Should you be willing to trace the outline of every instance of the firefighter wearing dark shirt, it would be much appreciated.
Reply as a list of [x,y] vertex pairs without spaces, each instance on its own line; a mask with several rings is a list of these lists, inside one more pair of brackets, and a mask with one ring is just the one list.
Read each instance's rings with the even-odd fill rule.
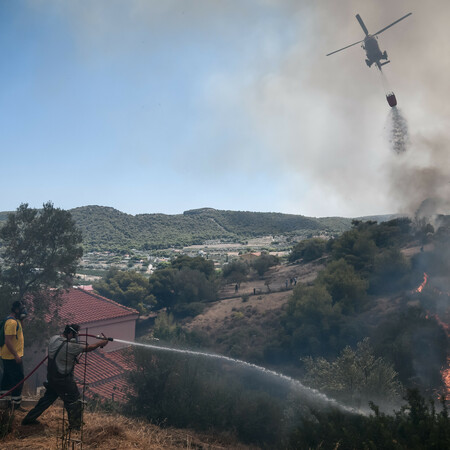
[[81,425],[81,407],[80,394],[74,379],[73,372],[77,356],[83,352],[88,352],[107,345],[108,340],[102,340],[95,344],[87,345],[78,343],[77,337],[80,327],[78,324],[66,325],[63,334],[54,336],[50,339],[48,349],[48,367],[46,389],[45,394],[31,411],[25,417],[22,422],[23,425],[30,425],[39,423],[37,419],[59,396],[63,401],[68,414],[69,427],[74,430],[79,430]]

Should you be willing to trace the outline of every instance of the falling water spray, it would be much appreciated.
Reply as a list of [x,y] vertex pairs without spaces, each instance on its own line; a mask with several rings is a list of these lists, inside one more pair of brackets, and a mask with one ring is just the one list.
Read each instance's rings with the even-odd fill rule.
[[114,339],[114,341],[134,346],[146,348],[159,351],[173,352],[183,354],[211,358],[226,361],[231,363],[249,368],[283,381],[287,383],[304,396],[315,403],[322,403],[339,409],[349,413],[358,414],[363,414],[363,412],[343,405],[335,400],[316,390],[305,386],[299,381],[286,375],[277,372],[251,363],[225,356],[212,353],[191,350],[160,346],[151,344],[138,343],[119,339]]
[[[406,119],[401,110],[396,105],[396,99],[395,101],[395,105],[391,105],[391,109],[388,116],[388,137],[389,143],[393,151],[397,154],[401,154],[407,151],[409,146],[409,139],[408,124]],[[389,102],[389,96],[394,94],[384,73],[380,69],[380,77],[386,96]]]
[[393,107],[390,111],[388,118],[389,124],[389,142],[392,149],[396,154],[401,154],[407,151],[409,146],[409,140],[408,125],[406,119],[398,107]]

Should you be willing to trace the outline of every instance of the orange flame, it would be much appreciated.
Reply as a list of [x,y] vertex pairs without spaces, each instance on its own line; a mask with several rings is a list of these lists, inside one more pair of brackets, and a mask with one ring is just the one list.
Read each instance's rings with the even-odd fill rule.
[[440,318],[437,314],[433,316],[437,322],[445,331],[447,335],[447,337],[450,337],[450,326],[446,323],[440,319]]
[[428,277],[427,273],[424,273],[424,279],[420,286],[417,288],[415,292],[421,293],[427,283],[428,279]]
[[446,400],[450,401],[450,356],[448,356],[447,361],[447,367],[442,369],[441,373],[442,379],[446,388],[446,395],[445,393]]
[[[445,387],[446,395],[445,395],[447,400],[450,400],[450,353],[447,358],[447,368],[442,368],[441,373],[442,379],[444,383]],[[443,321],[437,314],[431,315],[427,311],[426,318],[428,319],[431,317],[433,317],[446,333],[449,338],[450,336],[450,328],[449,324]],[[423,281],[420,285],[414,292],[421,293],[426,285],[428,281],[428,274],[424,272],[424,277]],[[438,289],[433,289],[434,292],[440,295],[444,294],[437,290]],[[446,295],[450,295],[447,292]]]

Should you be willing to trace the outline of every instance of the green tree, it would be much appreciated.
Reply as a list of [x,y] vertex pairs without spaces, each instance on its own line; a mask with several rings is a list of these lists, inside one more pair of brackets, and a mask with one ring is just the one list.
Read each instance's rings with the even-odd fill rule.
[[377,247],[382,248],[397,247],[402,245],[410,239],[412,234],[411,221],[409,218],[400,218],[370,226],[370,231],[377,246]]
[[[61,289],[72,286],[78,262],[83,252],[81,244],[82,238],[69,212],[55,207],[49,202],[44,204],[42,210],[31,208],[26,204],[21,204],[15,212],[8,215],[6,222],[0,229],[0,307],[3,314],[10,309],[11,303],[15,300],[24,300],[28,303],[32,303],[32,321],[27,324],[27,344],[45,339],[50,330],[58,324],[58,307]],[[49,322],[49,310],[52,314]]]
[[172,268],[163,268],[155,271],[149,279],[149,291],[156,299],[156,304],[159,309],[164,307],[171,308],[176,304],[177,298],[177,294],[175,291],[175,278],[178,271]]
[[253,267],[257,272],[259,276],[263,276],[267,271],[269,268],[279,263],[279,258],[266,252],[262,252],[260,256],[256,258],[252,261],[252,265]]
[[214,278],[215,274],[214,264],[213,261],[204,258],[200,256],[194,257],[190,257],[186,255],[182,255],[171,261],[171,267],[180,270],[189,269],[197,271],[203,273],[208,280]]
[[364,274],[372,272],[375,256],[377,252],[377,247],[370,232],[366,229],[360,229],[356,228],[342,234],[339,238],[334,241],[332,253],[334,261],[342,258],[348,263],[352,265],[356,270]]
[[168,268],[157,270],[153,273],[149,280],[149,291],[156,299],[156,304],[158,308],[162,308],[166,307],[172,310],[177,304],[186,303],[214,301],[217,297],[218,283],[215,273],[213,263],[201,257],[192,258],[187,256],[182,256],[175,259]]
[[317,279],[316,283],[324,285],[332,297],[334,303],[339,303],[344,313],[350,313],[361,309],[367,292],[368,282],[358,275],[352,265],[348,264],[344,259],[332,262],[328,264],[325,270],[321,271]]
[[174,280],[174,287],[177,298],[177,303],[207,302],[215,300],[217,296],[217,287],[215,281],[210,281],[202,271],[185,268],[176,272]]
[[153,330],[153,336],[164,341],[172,341],[179,336],[181,331],[175,321],[172,314],[168,314],[164,312],[159,313],[157,319],[156,317],[155,324]]
[[313,238],[304,240],[298,243],[293,247],[292,251],[289,256],[289,261],[294,262],[301,259],[305,262],[309,262],[319,258],[324,255],[326,248],[328,242],[323,239],[317,238]]
[[113,268],[108,271],[105,277],[93,285],[94,289],[100,294],[126,306],[136,308],[143,313],[151,306],[153,306],[156,302],[155,298],[149,292],[148,279],[140,273],[133,271],[123,271]]
[[404,288],[408,285],[411,271],[411,262],[403,255],[399,249],[395,248],[390,248],[382,251],[375,257],[373,272],[370,277],[370,293],[380,294]]
[[337,358],[332,363],[320,357],[315,359],[309,357],[304,359],[306,371],[305,383],[333,397],[355,406],[365,406],[370,401],[375,401],[393,405],[399,400],[403,389],[398,379],[398,374],[390,363],[379,357],[375,357],[369,338],[365,339],[357,344],[356,350],[352,350],[349,346],[345,347]]
[[224,265],[222,269],[222,277],[226,280],[233,283],[239,283],[245,280],[249,272],[249,265],[244,261],[236,259]]
[[281,339],[286,339],[294,357],[312,355],[334,355],[339,345],[339,337],[343,321],[340,303],[333,303],[331,296],[324,286],[320,285],[309,286],[297,285],[289,302],[285,314],[282,319],[283,331],[285,334]]
[[3,261],[0,282],[3,288],[9,289],[11,297],[20,300],[28,293],[33,293],[50,288],[65,288],[71,286],[78,262],[83,253],[81,245],[82,240],[81,233],[76,227],[70,213],[55,207],[49,202],[44,204],[42,210],[29,208],[28,204],[21,204],[16,212],[9,214],[6,223],[0,230],[0,255]]

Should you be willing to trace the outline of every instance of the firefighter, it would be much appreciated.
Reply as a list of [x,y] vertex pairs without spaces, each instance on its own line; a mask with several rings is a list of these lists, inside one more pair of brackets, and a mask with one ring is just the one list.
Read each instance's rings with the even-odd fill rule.
[[[3,378],[2,376],[0,395],[4,394],[10,390],[24,379],[24,373],[22,360],[24,353],[24,340],[22,326],[22,322],[27,315],[26,309],[22,302],[16,301],[12,303],[11,314],[6,318],[2,332],[4,335],[4,344],[1,348],[1,357],[3,365]],[[20,407],[22,399],[22,390],[23,384],[19,384],[11,393],[10,402],[12,408],[18,410],[24,410]]]
[[87,345],[78,343],[78,335],[80,327],[78,324],[66,325],[63,334],[54,336],[50,339],[48,349],[48,361],[47,382],[43,384],[46,388],[44,395],[35,406],[25,417],[22,422],[23,425],[28,425],[39,424],[38,417],[60,397],[63,401],[68,414],[69,426],[72,430],[79,430],[81,425],[81,405],[80,394],[73,375],[74,367],[78,356],[83,352],[89,352],[101,347],[107,346],[108,340],[101,340],[95,344]]

